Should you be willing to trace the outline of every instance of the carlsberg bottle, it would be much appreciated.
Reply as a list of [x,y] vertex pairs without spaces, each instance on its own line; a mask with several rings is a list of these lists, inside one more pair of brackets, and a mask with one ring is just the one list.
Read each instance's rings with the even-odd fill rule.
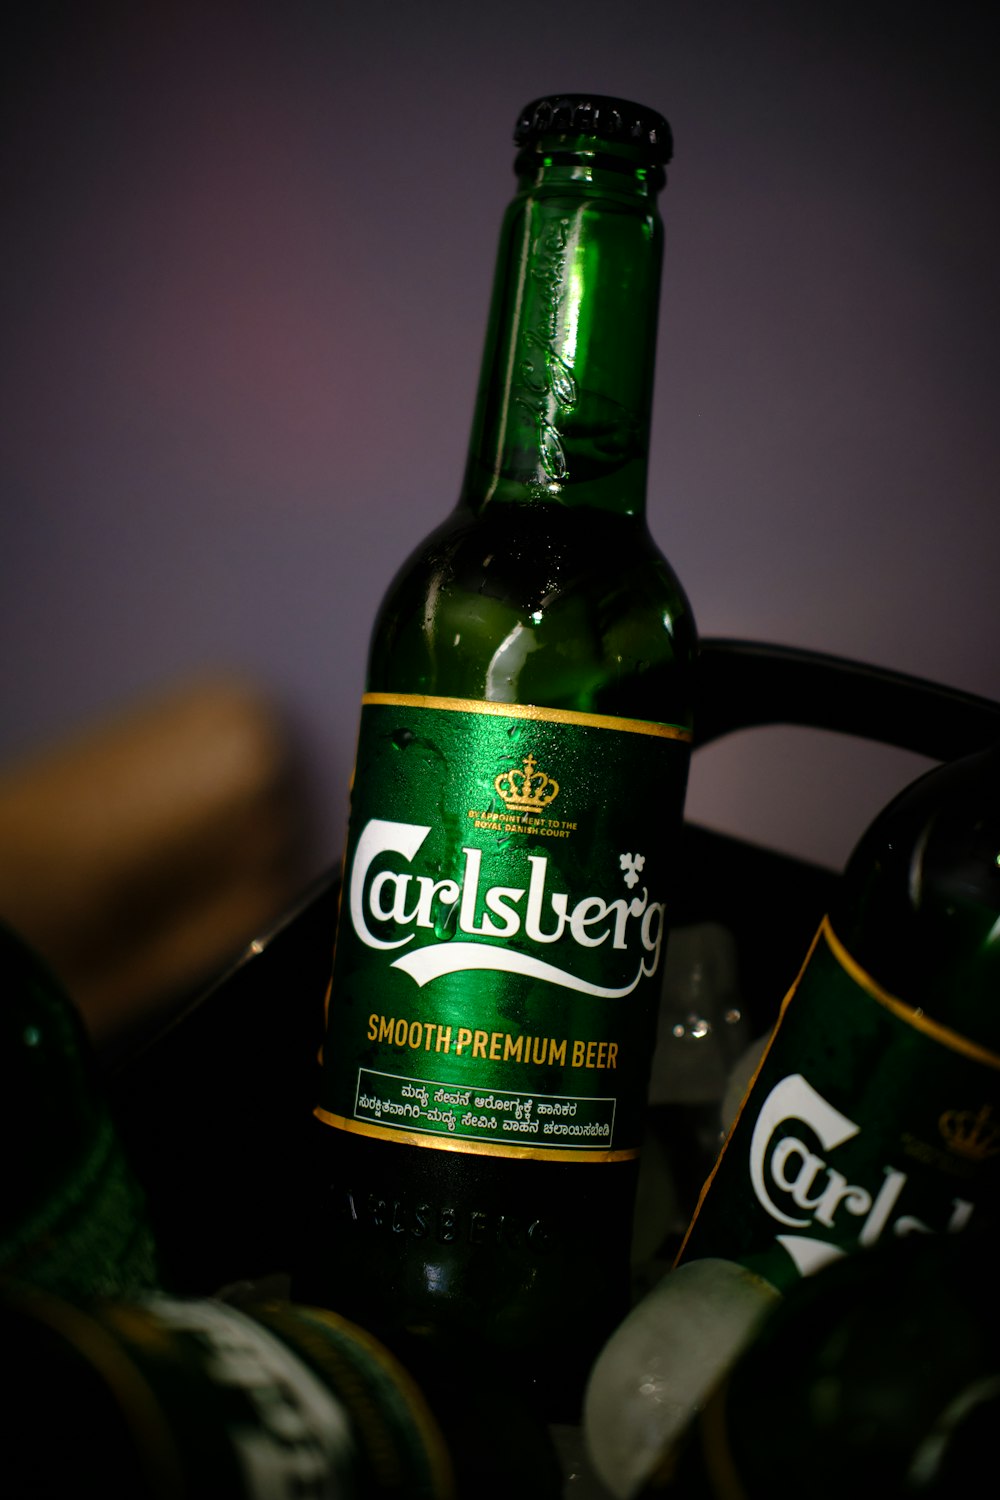
[[129,1162],[103,1090],[97,1059],[80,1013],[56,976],[20,936],[0,921],[0,1137],[4,1143],[0,1179],[0,1278],[44,1288],[71,1299],[130,1294],[158,1284],[161,1272],[145,1194]]
[[971,1222],[1000,1219],[1000,750],[999,746],[931,770],[889,804],[861,840],[849,861],[834,909],[824,918],[695,1211],[678,1260],[712,1256],[738,1261],[782,1289],[836,1257],[900,1235],[962,1231]]
[[627,1262],[637,1157],[691,739],[694,626],[687,599],[645,525],[644,507],[662,236],[656,201],[672,142],[663,118],[628,102],[583,94],[533,102],[516,125],[518,189],[505,217],[466,473],[458,505],[399,571],[376,617],[362,711],[319,1100],[315,1174],[298,1288],[388,1335],[391,1328],[466,1328],[508,1355],[554,1411],[576,1412],[586,1367],[627,1305]]

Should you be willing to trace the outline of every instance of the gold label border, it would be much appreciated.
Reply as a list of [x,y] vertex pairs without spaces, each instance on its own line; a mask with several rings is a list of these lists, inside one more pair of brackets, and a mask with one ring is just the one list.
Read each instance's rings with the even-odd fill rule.
[[[902,1001],[881,987],[853,958],[835,934],[828,916],[824,916],[820,930],[836,962],[865,992],[900,1019],[949,1049],[995,1069],[1000,1069],[1000,1055],[971,1040],[960,1033],[932,1019],[919,1009]],[[785,1004],[798,985],[798,978]]]
[[608,1151],[584,1148],[547,1149],[528,1146],[511,1146],[436,1135],[424,1135],[347,1118],[318,1107],[313,1112],[323,1124],[354,1134],[418,1147],[477,1155],[546,1161],[574,1162],[580,1164],[598,1164],[635,1159],[639,1154],[637,1148]]
[[600,728],[690,742],[694,731],[683,726],[621,717],[601,715],[529,705],[422,695],[369,692],[362,696],[362,707],[374,705],[432,709]]

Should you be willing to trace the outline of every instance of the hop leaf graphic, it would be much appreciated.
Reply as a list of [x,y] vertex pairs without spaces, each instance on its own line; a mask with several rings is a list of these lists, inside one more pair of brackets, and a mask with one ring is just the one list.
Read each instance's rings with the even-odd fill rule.
[[623,872],[626,885],[630,889],[636,884],[639,878],[639,873],[643,870],[645,862],[644,855],[640,854],[622,853],[619,858],[620,867]]

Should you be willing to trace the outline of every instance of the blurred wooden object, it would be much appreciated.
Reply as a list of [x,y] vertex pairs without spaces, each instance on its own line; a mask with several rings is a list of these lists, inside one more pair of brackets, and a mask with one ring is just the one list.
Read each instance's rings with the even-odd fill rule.
[[261,694],[239,682],[226,679],[186,684],[0,773],[0,915],[32,944],[58,973],[77,1002],[98,1046],[142,1027],[211,978],[297,894],[306,878],[305,795],[289,736],[278,712]]

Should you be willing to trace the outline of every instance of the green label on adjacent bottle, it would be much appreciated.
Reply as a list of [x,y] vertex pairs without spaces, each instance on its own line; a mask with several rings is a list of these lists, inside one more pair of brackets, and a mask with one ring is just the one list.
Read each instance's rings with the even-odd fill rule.
[[[173,1398],[164,1415],[173,1418],[174,1440],[186,1432],[185,1407],[177,1408],[176,1371],[167,1364],[168,1357],[188,1375],[183,1390],[188,1402],[198,1400],[204,1423],[210,1430],[208,1442],[203,1435],[190,1461],[185,1451],[184,1494],[204,1480],[208,1494],[231,1494],[244,1500],[301,1494],[330,1498],[357,1493],[357,1445],[348,1410],[286,1342],[252,1316],[222,1301],[149,1296],[135,1308],[111,1305],[103,1314],[111,1327],[119,1330],[127,1348],[134,1347],[140,1374],[148,1385]],[[136,1407],[135,1382],[123,1394],[126,1414]],[[152,1326],[143,1328],[135,1311],[145,1311]],[[187,1473],[187,1462],[199,1463]]]
[[682,814],[691,732],[676,726],[490,702],[369,694],[363,704],[328,1022],[319,1118],[342,1129],[446,1149],[580,1161],[619,1159],[637,1153],[653,1039],[667,918],[666,895]]
[[884,991],[851,957],[824,918],[802,970],[784,1002],[775,1030],[699,1203],[678,1260],[714,1256],[741,1261],[780,1288],[842,1254],[873,1245],[885,1235],[964,1229],[978,1204],[995,1203],[1000,1187],[1000,1057],[941,1025]]

